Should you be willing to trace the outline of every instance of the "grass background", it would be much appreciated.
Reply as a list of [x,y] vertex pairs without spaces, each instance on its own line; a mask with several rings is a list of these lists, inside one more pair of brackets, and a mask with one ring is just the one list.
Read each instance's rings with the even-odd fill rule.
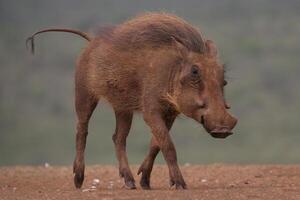
[[[152,1],[125,0],[121,1],[111,0],[61,1],[29,0],[23,1],[9,0],[0,0],[0,165],[33,164],[72,164],[75,152],[75,135],[74,86],[73,82],[75,61],[86,42],[72,35],[61,33],[51,33],[39,36],[36,40],[36,53],[33,57],[25,48],[25,39],[35,31],[48,27],[68,27],[90,32],[99,25],[116,24],[145,11],[164,11],[173,13],[185,19],[200,29],[206,39],[213,39],[218,46],[222,61],[228,65],[227,79],[229,83],[226,87],[226,96],[232,107],[232,112],[240,119],[234,134],[225,140],[218,140],[209,136],[199,124],[182,116],[176,121],[172,131],[172,136],[175,142],[180,163],[300,163],[300,136],[299,132],[300,128],[300,38],[300,2],[295,0],[256,0],[248,1],[226,0]],[[91,120],[86,153],[87,164],[100,163],[117,163],[111,138],[114,131],[115,121],[112,110],[107,103],[101,103],[97,108]],[[128,155],[131,163],[140,163],[146,154],[150,137],[149,129],[143,121],[141,115],[137,114],[134,119],[133,125],[128,141]],[[161,154],[157,162],[164,163]]]

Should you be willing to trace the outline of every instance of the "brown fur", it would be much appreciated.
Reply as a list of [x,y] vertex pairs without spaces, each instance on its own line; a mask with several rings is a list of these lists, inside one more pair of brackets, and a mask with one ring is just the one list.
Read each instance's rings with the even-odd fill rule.
[[170,174],[170,184],[180,188],[187,188],[177,164],[176,151],[169,132],[176,117],[181,113],[201,123],[213,137],[227,137],[235,125],[237,120],[227,112],[223,94],[224,74],[223,66],[219,64],[216,47],[211,40],[205,41],[196,29],[183,20],[173,15],[162,13],[148,13],[135,18],[115,27],[104,28],[91,41],[78,59],[75,77],[75,103],[78,120],[77,124],[76,147],[76,157],[74,163],[74,182],[77,187],[81,187],[84,177],[84,153],[88,128],[88,123],[94,109],[101,98],[107,99],[114,109],[116,117],[116,128],[113,138],[119,163],[120,176],[124,177],[126,187],[135,188],[135,182],[128,164],[126,153],[126,137],[128,136],[134,111],[138,110],[143,113],[144,119],[151,129],[153,136],[151,140],[150,150],[138,172],[143,174],[140,183],[144,189],[150,188],[150,176],[156,155],[161,150],[168,165]]
[[148,13],[150,14],[143,15],[126,22],[115,29],[115,30],[112,36],[112,40],[115,46],[122,49],[139,49],[147,47],[152,48],[158,48],[165,45],[172,45],[172,38],[174,38],[181,43],[190,50],[195,52],[204,53],[205,49],[204,41],[202,37],[198,31],[192,26],[183,20],[175,16],[169,14],[159,13]]

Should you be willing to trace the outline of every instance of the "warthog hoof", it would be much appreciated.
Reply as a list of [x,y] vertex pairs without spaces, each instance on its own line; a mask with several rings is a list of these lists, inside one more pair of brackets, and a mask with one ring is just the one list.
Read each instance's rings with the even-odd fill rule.
[[125,179],[125,187],[128,189],[136,189],[135,182],[131,180],[127,181]]
[[84,180],[84,173],[79,172],[80,173],[76,172],[78,173],[75,173],[74,178],[74,183],[76,188],[81,188],[82,185]]
[[170,180],[170,188],[175,188],[177,190],[187,189],[186,182],[185,184],[184,180],[178,181]]

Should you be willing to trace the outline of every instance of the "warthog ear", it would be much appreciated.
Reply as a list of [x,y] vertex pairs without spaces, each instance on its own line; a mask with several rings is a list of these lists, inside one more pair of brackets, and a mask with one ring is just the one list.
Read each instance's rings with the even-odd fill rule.
[[183,58],[187,57],[188,53],[188,49],[183,45],[181,41],[176,38],[172,36],[171,39],[172,39],[172,43],[175,48],[180,56]]
[[206,40],[205,44],[206,48],[206,52],[209,56],[216,57],[218,54],[217,48],[213,41],[211,40]]

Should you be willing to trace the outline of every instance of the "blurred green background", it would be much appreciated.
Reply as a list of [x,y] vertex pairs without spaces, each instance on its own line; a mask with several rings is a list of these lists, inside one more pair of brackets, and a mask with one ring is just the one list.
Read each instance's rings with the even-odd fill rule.
[[[45,163],[71,165],[75,154],[75,125],[76,119],[74,109],[74,68],[77,57],[87,41],[70,34],[60,33],[47,33],[36,38],[36,53],[33,57],[25,47],[25,39],[39,29],[50,27],[68,27],[91,32],[100,25],[116,24],[145,11],[167,11],[182,17],[199,28],[205,37],[214,40],[218,46],[222,61],[226,63],[228,68],[227,77],[226,96],[232,107],[232,111],[239,119],[235,134],[224,140],[215,139],[208,135],[199,124],[182,116],[176,120],[171,132],[178,151],[179,163],[300,163],[300,65],[300,2],[296,0],[253,0],[249,1],[227,0],[192,0],[188,1],[176,0],[172,1],[90,0],[83,1],[41,0],[0,0],[0,165],[39,164]],[[87,164],[104,163],[117,163],[111,137],[114,131],[115,121],[112,110],[107,103],[101,103],[97,108],[91,120],[86,153]],[[141,114],[136,114],[128,141],[128,154],[131,165],[141,163],[147,151],[150,138],[149,128],[143,122]],[[158,163],[164,163],[161,154],[158,159]]]

